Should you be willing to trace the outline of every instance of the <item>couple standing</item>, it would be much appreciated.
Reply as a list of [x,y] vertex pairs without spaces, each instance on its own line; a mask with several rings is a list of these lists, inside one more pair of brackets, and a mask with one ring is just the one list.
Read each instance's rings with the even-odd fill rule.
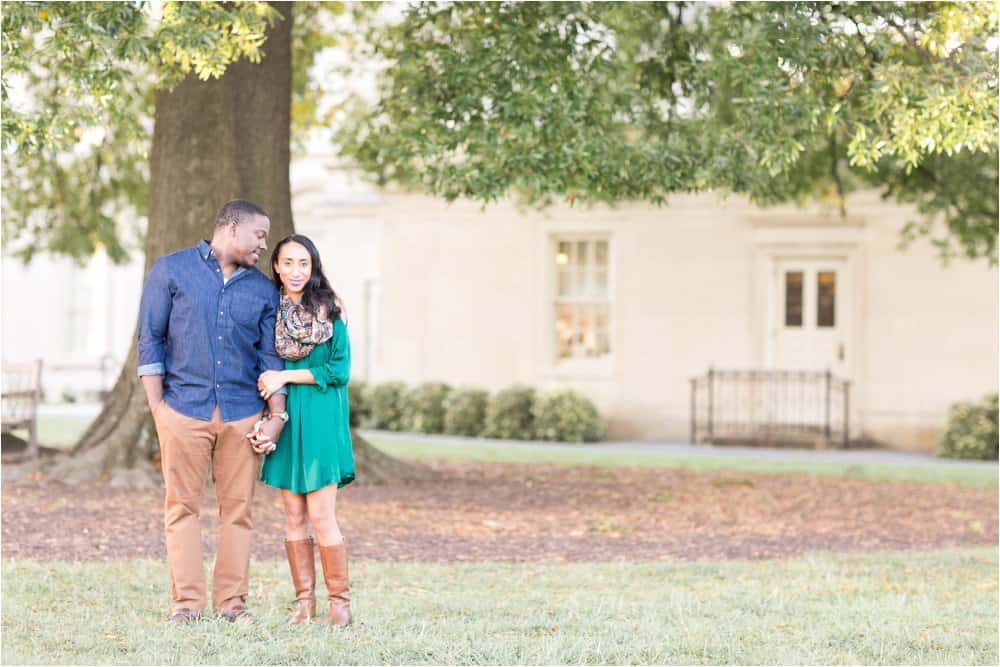
[[[339,627],[350,623],[346,546],[335,516],[336,490],[354,480],[347,390],[350,362],[350,346],[340,302],[324,275],[317,249],[308,238],[294,234],[277,243],[272,258],[272,280],[254,268],[266,246],[271,222],[263,210],[248,201],[234,199],[223,206],[216,216],[212,240],[156,259],[145,282],[140,307],[138,339],[138,370],[157,429],[166,491],[165,528],[172,597],[171,623],[196,621],[207,604],[200,531],[200,505],[210,468],[214,480],[219,514],[219,534],[212,589],[212,608],[229,621],[252,622],[246,606],[252,529],[251,506],[259,468],[262,482],[281,489],[286,519],[285,546],[297,600],[293,623],[311,621],[316,615],[314,544],[307,531],[310,522],[314,529],[329,600],[326,622]],[[258,464],[261,455],[268,455],[261,470]]]

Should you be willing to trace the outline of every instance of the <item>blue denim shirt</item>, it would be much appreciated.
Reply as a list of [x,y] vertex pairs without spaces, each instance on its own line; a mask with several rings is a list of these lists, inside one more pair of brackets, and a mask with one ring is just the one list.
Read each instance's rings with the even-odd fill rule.
[[140,303],[138,334],[138,376],[163,375],[164,399],[171,408],[188,417],[209,421],[217,404],[223,421],[242,419],[261,411],[265,405],[257,390],[257,377],[265,370],[282,370],[285,365],[275,351],[275,321],[279,297],[273,283],[256,268],[238,268],[224,283],[220,265],[208,241],[201,241],[199,245],[157,258],[146,279]]

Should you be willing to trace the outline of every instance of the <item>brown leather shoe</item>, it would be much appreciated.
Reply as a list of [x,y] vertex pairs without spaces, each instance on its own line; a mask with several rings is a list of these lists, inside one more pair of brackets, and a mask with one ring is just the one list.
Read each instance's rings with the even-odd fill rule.
[[290,622],[296,624],[312,621],[316,615],[315,576],[314,543],[312,537],[303,540],[285,541],[285,548],[296,596],[298,607]]
[[351,621],[348,586],[348,573],[346,541],[337,545],[329,546],[319,546],[319,553],[329,598],[329,605],[325,620],[329,625],[340,627],[347,626]]
[[227,621],[235,623],[249,625],[257,622],[255,617],[244,605],[236,605],[220,613],[221,615]]
[[185,608],[178,608],[172,612],[167,622],[174,625],[181,625],[190,623],[199,620],[201,614],[196,610]]

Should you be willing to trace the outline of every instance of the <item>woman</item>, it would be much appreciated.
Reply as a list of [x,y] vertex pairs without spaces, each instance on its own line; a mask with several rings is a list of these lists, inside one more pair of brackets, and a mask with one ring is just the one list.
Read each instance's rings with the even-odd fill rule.
[[355,470],[349,426],[348,384],[350,363],[350,345],[339,301],[323,272],[318,250],[308,237],[294,234],[277,243],[272,260],[273,279],[281,295],[276,324],[276,349],[285,362],[284,371],[264,371],[257,383],[264,400],[287,384],[287,420],[274,450],[265,460],[261,475],[262,482],[281,489],[286,519],[286,550],[298,606],[291,623],[309,622],[316,617],[314,542],[308,535],[307,518],[315,530],[329,601],[326,622],[337,627],[350,623],[346,545],[335,517],[337,489],[353,481]]

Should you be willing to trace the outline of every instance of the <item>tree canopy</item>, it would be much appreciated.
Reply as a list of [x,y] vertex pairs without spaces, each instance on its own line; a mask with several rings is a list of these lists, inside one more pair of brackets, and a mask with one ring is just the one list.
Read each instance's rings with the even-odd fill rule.
[[[903,239],[929,235],[944,255],[997,260],[997,4],[990,2],[922,3],[754,3],[431,2],[409,4],[398,18],[356,30],[370,57],[382,63],[374,102],[358,99],[336,128],[338,149],[383,183],[396,182],[451,199],[463,196],[488,203],[514,193],[532,202],[667,201],[671,194],[712,189],[739,193],[762,205],[818,198],[842,209],[850,192],[864,187],[878,187],[886,197],[915,205],[922,215],[905,230]],[[128,244],[120,221],[144,215],[148,198],[148,159],[154,89],[172,86],[188,73],[215,78],[237,59],[256,60],[267,49],[266,32],[278,14],[265,3],[165,2],[157,15],[149,4],[27,2],[2,4],[3,234],[7,247],[25,257],[44,249],[83,258],[101,244],[115,261],[124,258]],[[351,3],[297,3],[293,19],[293,134],[333,120],[320,114],[320,87],[308,74],[318,52],[338,42],[320,15],[351,9],[370,16]]]
[[385,60],[375,104],[359,103],[337,137],[346,152],[384,183],[396,181],[451,199],[465,197],[490,202],[515,191],[530,201],[665,201],[671,193],[717,189],[744,194],[761,205],[817,197],[843,209],[846,194],[861,187],[880,187],[886,196],[915,205],[924,216],[907,227],[906,238],[929,233],[944,255],[996,260],[997,203],[997,5],[993,3],[596,3],[412,3],[398,22],[378,28],[370,42],[372,54]]
[[[23,2],[2,4],[2,57],[3,239],[9,250],[26,259],[43,250],[84,259],[101,245],[115,262],[125,259],[130,242],[121,221],[146,216],[149,192],[149,158],[155,90],[175,87],[189,72],[202,80],[217,79],[238,59],[258,62],[267,50],[267,29],[282,17],[271,5],[261,2],[165,2],[159,11],[147,2]],[[301,2],[293,14],[293,130],[300,134],[320,121],[317,100],[318,90],[307,74],[318,51],[337,43],[316,18],[322,13],[339,14],[345,9],[342,2]]]

